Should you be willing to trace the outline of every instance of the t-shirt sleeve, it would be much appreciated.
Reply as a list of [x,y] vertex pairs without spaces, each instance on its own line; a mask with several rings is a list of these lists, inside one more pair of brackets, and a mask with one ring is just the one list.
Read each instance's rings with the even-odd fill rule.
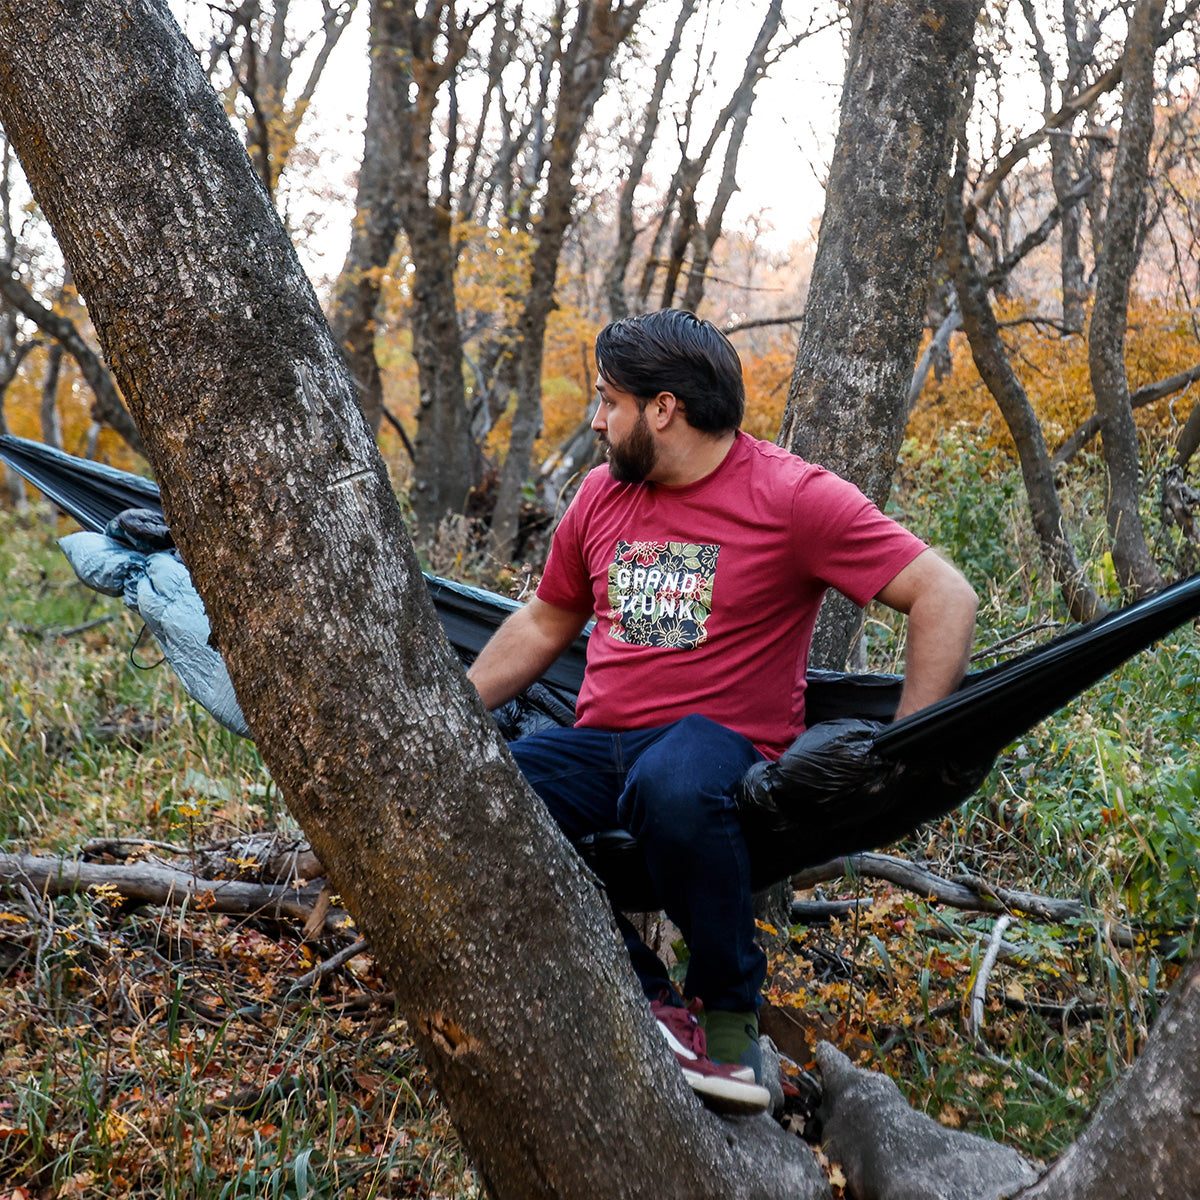
[[544,573],[536,591],[538,598],[556,607],[577,612],[592,612],[594,608],[592,585],[585,563],[580,538],[579,516],[584,488],[580,488],[555,531]]
[[826,470],[817,468],[798,484],[793,501],[793,526],[801,566],[808,574],[835,588],[861,607],[877,595],[902,569],[928,548],[927,544],[883,513],[855,486]]

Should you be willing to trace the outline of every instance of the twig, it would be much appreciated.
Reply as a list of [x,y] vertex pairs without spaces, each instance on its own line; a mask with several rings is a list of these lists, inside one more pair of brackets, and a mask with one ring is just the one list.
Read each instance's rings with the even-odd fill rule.
[[805,313],[798,313],[781,316],[749,319],[726,326],[722,331],[727,336],[731,336],[737,333],[751,329],[767,327],[785,324],[789,325],[803,323]]
[[119,614],[109,614],[74,626],[41,626],[24,623],[10,623],[9,628],[18,633],[36,636],[48,641],[78,635],[117,619]]
[[294,992],[307,989],[327,977],[351,959],[368,948],[366,939],[359,939],[322,962],[304,975],[297,978],[293,983],[290,990]]
[[793,924],[816,924],[851,915],[861,907],[872,907],[873,897],[853,898],[855,899],[834,900],[793,901],[790,912],[790,919]]
[[[991,886],[977,877],[965,875],[949,880],[910,861],[883,854],[865,852],[807,868],[791,878],[792,886],[798,890],[805,890],[846,875],[855,875],[889,882],[926,899],[966,911],[1027,916],[1052,924],[1086,921],[1094,924],[1101,917],[1091,912],[1082,901],[1043,896],[1022,890]],[[1112,924],[1108,935],[1114,944],[1126,949],[1144,946],[1149,938],[1157,939],[1160,953],[1169,957],[1183,947],[1183,940],[1157,933],[1151,934],[1124,924]]]
[[977,1045],[975,1051],[983,1058],[1008,1071],[1019,1071],[1036,1087],[1062,1101],[1078,1108],[1085,1109],[1089,1106],[1082,1100],[1072,1095],[1052,1082],[1049,1078],[1020,1061],[1007,1058],[982,1045]]
[[972,1042],[978,1044],[982,1039],[982,1031],[984,1019],[984,1008],[987,985],[998,956],[1004,933],[1013,919],[1007,914],[1003,914],[995,923],[984,958],[976,975],[972,989],[968,1027]]
[[986,647],[972,654],[970,661],[974,662],[995,656],[997,652],[1025,638],[1042,631],[1057,629],[1061,627],[1061,623],[1053,620],[1040,622],[993,643]]

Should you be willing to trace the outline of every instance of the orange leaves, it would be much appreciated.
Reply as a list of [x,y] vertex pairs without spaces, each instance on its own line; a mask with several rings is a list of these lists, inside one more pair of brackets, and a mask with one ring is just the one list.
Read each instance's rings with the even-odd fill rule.
[[[1095,411],[1090,378],[1086,335],[1064,336],[1047,324],[1020,323],[1037,316],[1036,306],[1004,300],[995,306],[1010,360],[1040,421],[1051,453]],[[974,444],[1000,447],[1015,459],[1015,452],[999,412],[976,372],[965,334],[955,333],[951,343],[951,369],[940,382],[931,375],[911,415],[907,433],[923,446],[934,446],[941,435],[958,426],[970,428]],[[1130,392],[1192,367],[1200,356],[1187,314],[1156,302],[1136,298],[1131,302],[1126,340],[1126,361]],[[1157,437],[1172,437],[1194,403],[1192,395],[1181,400],[1178,394],[1136,411],[1138,426]]]

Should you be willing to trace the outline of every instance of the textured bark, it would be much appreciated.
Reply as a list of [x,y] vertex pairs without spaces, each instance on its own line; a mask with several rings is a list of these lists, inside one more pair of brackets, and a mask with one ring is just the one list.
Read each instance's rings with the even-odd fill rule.
[[[941,229],[955,117],[965,89],[977,3],[960,0],[862,0],[854,6],[848,69],[826,203],[796,362],[779,440],[780,444],[849,478],[879,505],[890,491],[907,410],[907,395],[923,324],[930,269]],[[814,644],[814,666],[841,667],[857,627],[858,611],[847,605],[837,619],[822,618]]]
[[985,285],[972,256],[960,197],[953,188],[947,201],[947,219],[943,239],[943,257],[952,278],[962,312],[962,321],[977,370],[1000,410],[1016,446],[1035,531],[1043,555],[1071,613],[1076,621],[1088,621],[1106,612],[1106,606],[1088,582],[1085,571],[1074,550],[1059,503],[1052,466],[1040,423],[1007,355]]
[[825,1042],[816,1048],[825,1091],[821,1112],[826,1153],[844,1167],[849,1193],[859,1200],[1002,1200],[1037,1180],[1035,1169],[1014,1150],[972,1134],[950,1129],[909,1107],[893,1080],[884,1075],[854,1067],[847,1057]]
[[400,171],[400,141],[393,134],[389,118],[399,94],[412,83],[406,60],[394,38],[394,28],[383,13],[376,17],[374,4],[370,32],[370,69],[363,155],[358,180],[355,215],[349,249],[337,282],[329,315],[331,328],[344,350],[364,414],[371,428],[378,433],[383,413],[382,381],[375,353],[376,312],[380,293],[380,276],[393,254],[400,227],[400,213],[394,185]]
[[615,51],[631,34],[646,0],[588,0],[579,6],[578,19],[560,63],[560,85],[547,164],[547,182],[540,215],[535,225],[529,284],[518,320],[515,348],[516,403],[508,448],[501,472],[491,531],[492,552],[503,562],[513,554],[517,537],[519,516],[534,443],[542,427],[541,382],[547,320],[555,305],[554,290],[564,238],[573,218],[575,162],[582,133],[607,78]]
[[331,333],[260,182],[163,0],[0,0],[0,117],[86,300],[103,347],[143,431],[176,541],[206,604],[246,717],[269,769],[378,959],[470,1153],[495,1197],[808,1197],[827,1190],[807,1148],[766,1120],[723,1123],[699,1108],[654,1028],[595,886],[527,789],[441,635],[385,472]]
[[1161,34],[1165,0],[1139,0],[1131,17],[1125,52],[1121,131],[1111,183],[1102,251],[1097,270],[1096,298],[1089,333],[1089,366],[1102,432],[1107,484],[1106,516],[1112,545],[1113,563],[1122,587],[1135,595],[1162,587],[1163,581],[1146,541],[1139,509],[1140,477],[1137,430],[1133,418],[1124,357],[1125,336],[1131,280],[1138,258],[1139,230],[1145,204],[1150,146],[1153,134],[1153,67],[1157,38]]

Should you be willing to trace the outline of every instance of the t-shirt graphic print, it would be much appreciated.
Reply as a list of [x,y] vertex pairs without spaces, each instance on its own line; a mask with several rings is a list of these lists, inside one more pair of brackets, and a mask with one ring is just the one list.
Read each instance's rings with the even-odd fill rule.
[[707,639],[707,621],[712,609],[713,586],[720,549],[718,544],[635,542],[617,541],[614,560],[609,569],[608,589],[611,624],[607,636],[621,642],[652,647],[687,649],[701,646]]

